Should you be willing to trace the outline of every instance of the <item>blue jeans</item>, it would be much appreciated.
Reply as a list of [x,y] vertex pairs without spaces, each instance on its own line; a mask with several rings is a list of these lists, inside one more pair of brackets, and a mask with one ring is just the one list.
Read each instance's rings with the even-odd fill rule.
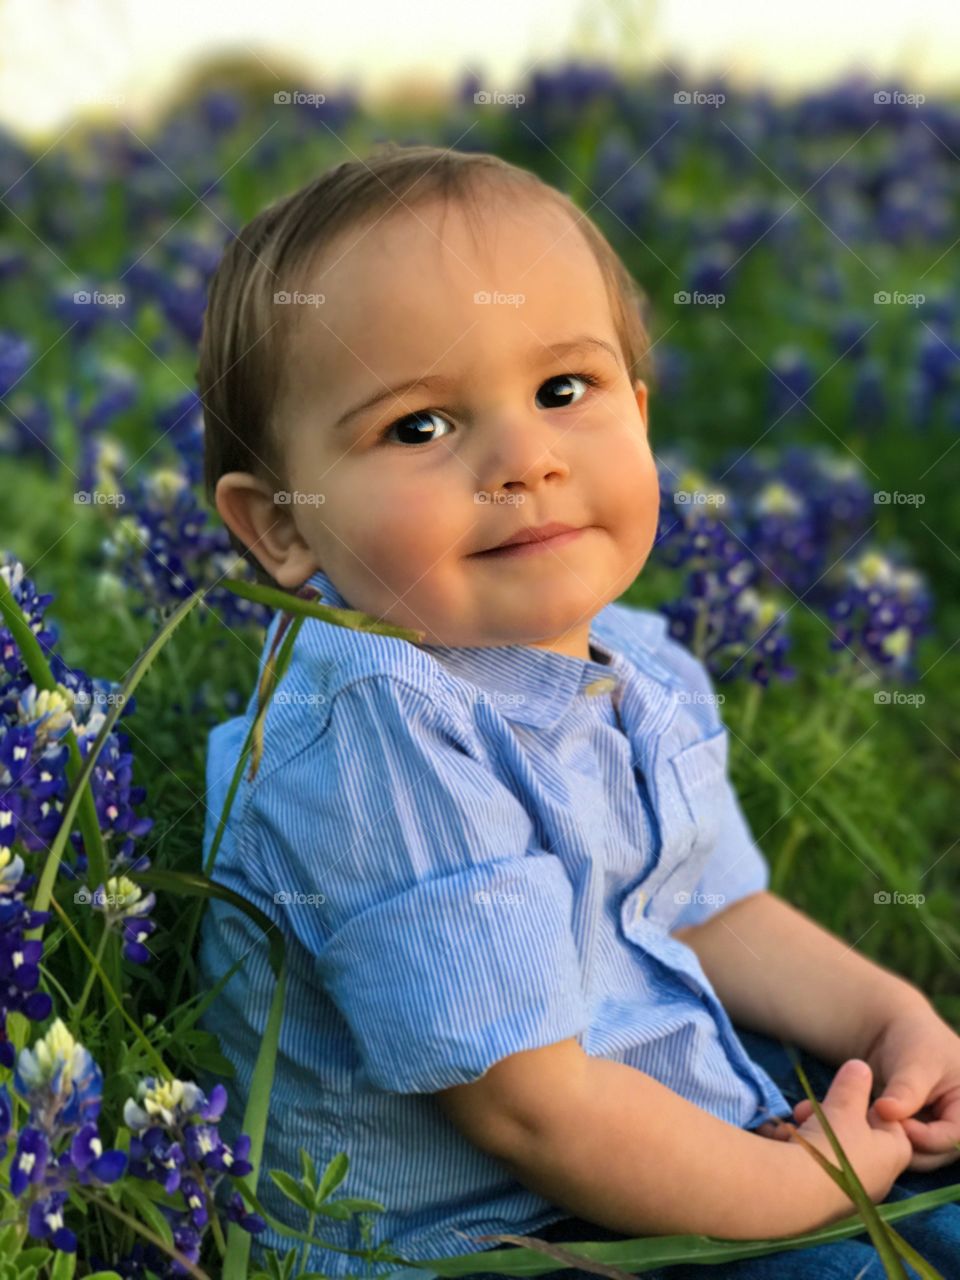
[[[711,1265],[677,1264],[643,1273],[643,1280],[874,1280],[885,1280],[884,1265],[865,1232],[838,1242],[801,1249],[783,1250],[761,1257]],[[948,1280],[960,1280],[960,1204],[953,1202],[902,1219],[895,1224],[897,1232]],[[792,1106],[806,1096],[788,1055],[779,1042],[762,1035],[737,1028],[737,1033],[750,1057],[769,1073]],[[960,1181],[960,1159],[930,1172],[904,1172],[897,1180],[884,1204]],[[626,1236],[580,1218],[570,1216],[537,1231],[536,1237],[556,1242],[625,1240]],[[801,1050],[798,1056],[817,1099],[823,1099],[837,1069]],[[570,1268],[553,1273],[557,1280],[596,1280],[596,1274]],[[494,1274],[477,1271],[470,1280],[504,1280]],[[425,1278],[432,1273],[412,1270],[394,1275]],[[916,1270],[904,1262],[904,1269],[910,1280],[919,1280]],[[482,1252],[477,1254],[478,1268],[482,1263]]]

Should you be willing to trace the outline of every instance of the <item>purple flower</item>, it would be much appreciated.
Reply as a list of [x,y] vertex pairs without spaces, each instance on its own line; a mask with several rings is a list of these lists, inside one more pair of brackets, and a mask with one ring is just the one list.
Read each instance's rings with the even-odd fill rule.
[[58,1191],[33,1202],[30,1207],[28,1217],[28,1230],[30,1235],[36,1239],[50,1241],[56,1250],[68,1253],[76,1252],[77,1238],[74,1232],[65,1226],[62,1211],[68,1197],[66,1191]]

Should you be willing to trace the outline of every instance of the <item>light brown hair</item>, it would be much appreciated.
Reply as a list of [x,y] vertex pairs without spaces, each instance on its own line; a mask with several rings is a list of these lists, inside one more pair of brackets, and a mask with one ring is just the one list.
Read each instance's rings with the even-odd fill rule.
[[[442,198],[446,204],[452,198],[479,221],[479,194],[494,184],[552,202],[573,218],[594,254],[604,279],[613,317],[631,384],[639,377],[649,380],[649,340],[643,315],[648,300],[598,227],[564,194],[532,173],[487,152],[462,152],[423,144],[402,145],[387,141],[366,158],[342,162],[257,214],[228,245],[210,284],[199,351],[198,388],[203,408],[205,489],[212,505],[219,477],[230,471],[246,471],[285,488],[283,462],[274,414],[284,388],[283,344],[293,307],[277,307],[274,294],[293,291],[309,264],[343,232],[395,210]],[[253,565],[261,581],[273,582],[252,552],[230,531],[230,544]]]

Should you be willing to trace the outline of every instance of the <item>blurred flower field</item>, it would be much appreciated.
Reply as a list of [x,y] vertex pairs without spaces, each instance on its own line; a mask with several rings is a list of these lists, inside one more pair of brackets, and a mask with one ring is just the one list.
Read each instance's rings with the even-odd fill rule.
[[[472,78],[447,107],[376,113],[349,95],[282,92],[258,73],[185,99],[148,136],[122,124],[76,128],[37,154],[0,134],[0,577],[2,581],[0,935],[0,1128],[4,1242],[48,1249],[38,1275],[246,1275],[246,1247],[263,1222],[237,1189],[257,1163],[256,1135],[219,1134],[231,1068],[202,1027],[192,956],[200,866],[206,733],[252,694],[269,606],[225,587],[227,576],[251,577],[201,493],[203,430],[194,377],[207,284],[228,238],[268,201],[385,138],[499,153],[566,191],[601,226],[645,290],[652,344],[650,433],[661,474],[661,520],[652,560],[625,599],[666,614],[673,634],[708,663],[730,732],[733,777],[778,892],[929,993],[948,1020],[960,1026],[960,931],[956,925],[958,732],[960,468],[960,104],[909,104],[895,86],[852,81],[794,100],[661,74],[626,80],[608,66],[573,64],[532,73],[517,102],[500,105]],[[287,1170],[295,1252],[325,1214],[358,1213],[358,1250],[371,1243],[371,1206],[328,1199],[348,1173],[338,1161],[324,1173]],[[126,689],[136,659],[163,627],[165,641]],[[85,759],[91,789],[76,789]]]

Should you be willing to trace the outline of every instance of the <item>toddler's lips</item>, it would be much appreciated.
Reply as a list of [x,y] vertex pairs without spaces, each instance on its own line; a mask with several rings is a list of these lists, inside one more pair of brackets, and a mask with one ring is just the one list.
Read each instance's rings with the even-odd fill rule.
[[475,558],[489,559],[514,558],[537,554],[549,550],[555,550],[578,538],[585,532],[585,528],[568,529],[551,537],[532,540],[493,548],[473,554]]

